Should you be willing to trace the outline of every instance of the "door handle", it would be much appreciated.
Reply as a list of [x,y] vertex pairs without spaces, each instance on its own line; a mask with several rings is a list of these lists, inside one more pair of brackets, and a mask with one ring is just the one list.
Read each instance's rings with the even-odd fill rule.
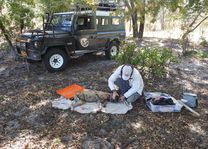
[[96,39],[98,37],[96,36],[90,36],[91,39]]

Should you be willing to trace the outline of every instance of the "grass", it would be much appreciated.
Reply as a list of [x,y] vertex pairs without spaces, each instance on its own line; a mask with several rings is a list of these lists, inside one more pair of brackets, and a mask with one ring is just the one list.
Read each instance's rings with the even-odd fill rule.
[[62,144],[60,138],[56,138],[53,140],[53,144],[56,145],[61,145]]
[[9,100],[9,97],[4,95],[0,95],[0,103],[2,101]]

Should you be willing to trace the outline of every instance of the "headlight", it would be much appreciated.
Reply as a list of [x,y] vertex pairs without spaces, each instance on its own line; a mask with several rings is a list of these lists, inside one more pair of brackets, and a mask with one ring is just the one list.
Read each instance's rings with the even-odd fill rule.
[[20,42],[20,47],[26,48],[26,43]]

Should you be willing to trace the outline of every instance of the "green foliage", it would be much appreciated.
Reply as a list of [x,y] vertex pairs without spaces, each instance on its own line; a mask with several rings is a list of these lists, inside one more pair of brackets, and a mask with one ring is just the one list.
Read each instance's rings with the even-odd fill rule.
[[188,40],[189,34],[194,31],[207,19],[208,19],[208,1],[206,0],[172,0],[167,2],[168,5],[166,5],[168,9],[175,13],[177,17],[177,19],[180,19],[182,23],[181,28],[183,31],[183,33],[181,37],[183,54],[184,54],[188,47],[187,48],[186,43]]
[[39,6],[37,7],[40,7],[42,12],[42,14],[48,13],[51,14],[55,12],[61,12],[68,11],[73,0],[37,0]]
[[184,56],[197,58],[197,59],[201,59],[208,58],[208,52],[206,51],[199,50],[197,51],[192,50],[190,51],[186,51],[184,54]]
[[166,2],[165,0],[148,0],[145,6],[146,7],[145,9],[146,13],[150,14],[150,15],[152,18],[151,22],[155,22],[158,18],[157,17],[161,9],[161,8],[165,6]]
[[204,47],[208,47],[208,43],[205,38],[201,38],[201,40],[200,45]]
[[95,7],[95,0],[37,0],[38,4],[39,2],[39,7],[41,8],[42,12],[42,14],[47,13],[51,14],[55,12],[60,12],[69,11],[71,6],[71,5],[78,4],[85,6],[92,7],[92,8]]
[[133,42],[123,42],[121,46],[121,50],[120,54],[116,57],[116,59],[120,65],[125,63],[132,64],[132,65],[140,67],[142,73],[148,73],[147,75],[151,77],[164,77],[166,73],[166,68],[171,62],[175,62],[176,61],[176,57],[175,57],[170,49],[166,48],[156,48],[158,47],[148,48],[146,47],[140,48]]
[[[2,50],[9,51],[10,49],[9,44],[6,42],[2,42],[4,43],[0,43],[0,50]],[[0,39],[1,41],[1,37]]]
[[12,0],[14,1],[0,1],[1,6],[0,7],[0,13],[1,11],[0,20],[0,29],[7,41],[12,40],[17,32],[21,32],[24,28],[29,28],[33,25],[31,20],[34,18],[34,12],[33,8],[35,3],[34,4],[34,0],[20,0],[22,1],[16,0]]
[[33,19],[35,15],[34,14],[34,9],[33,11],[34,5],[34,0],[23,0],[19,1],[15,0],[9,3],[8,10],[8,14],[10,18],[10,20],[12,20],[17,28],[17,30],[23,31],[21,30],[25,28],[30,28],[34,25],[31,20]]
[[116,56],[116,60],[121,63],[126,63],[130,64],[135,65],[135,55],[136,57],[135,51],[137,47],[136,43],[132,42],[129,43],[123,42],[120,47],[120,54],[119,54],[117,58]]
[[3,101],[9,100],[9,97],[5,95],[0,95],[0,102]]

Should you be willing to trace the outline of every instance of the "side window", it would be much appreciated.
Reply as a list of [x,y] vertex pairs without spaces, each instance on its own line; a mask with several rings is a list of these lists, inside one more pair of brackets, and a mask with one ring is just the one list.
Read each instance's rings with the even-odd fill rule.
[[119,25],[120,23],[120,19],[118,18],[112,18],[112,25]]
[[62,17],[60,16],[54,16],[51,22],[53,24],[56,26],[61,26],[62,24]]
[[67,26],[71,25],[71,17],[70,19],[68,15],[62,15],[63,22],[62,23],[63,26]]
[[101,18],[101,25],[109,25],[109,21],[107,17],[103,18],[105,17]]
[[96,21],[96,25],[99,25],[99,18],[97,18]]
[[109,22],[108,18],[105,18],[104,23],[104,25],[108,25],[109,23]]
[[52,27],[56,30],[69,30],[71,25],[71,16],[70,15],[66,15],[62,14],[64,15],[54,15],[51,21],[51,23],[52,23],[54,27]]
[[101,24],[99,25],[104,25],[104,18],[101,18]]
[[76,22],[77,26],[78,31],[79,30],[94,29],[95,27],[94,23],[94,19],[93,16],[79,16],[77,20],[77,24]]

